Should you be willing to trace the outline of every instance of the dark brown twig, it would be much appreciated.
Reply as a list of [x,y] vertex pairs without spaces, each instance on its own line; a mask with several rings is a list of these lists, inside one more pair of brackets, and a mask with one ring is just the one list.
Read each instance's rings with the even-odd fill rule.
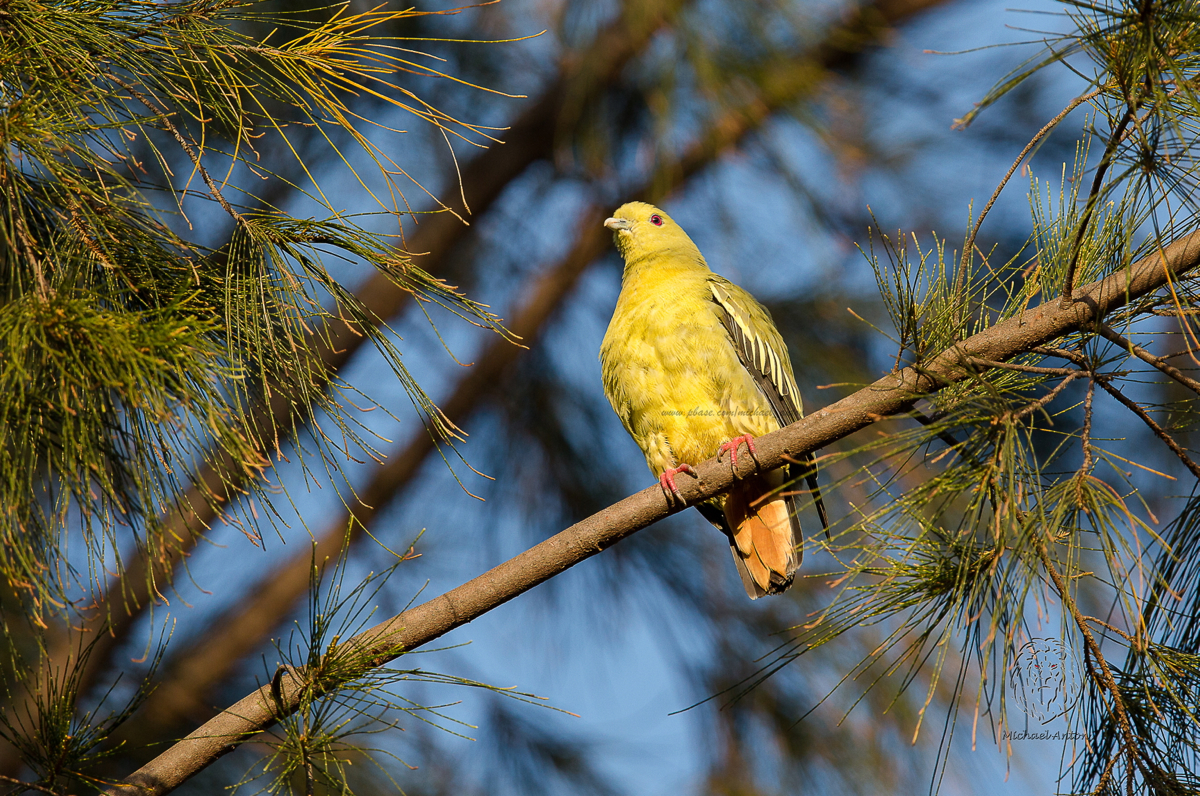
[[[1145,772],[1145,767],[1140,755],[1138,741],[1117,684],[1097,642],[1062,577],[1050,557],[1046,542],[1040,539],[1038,547],[1041,559],[1063,604],[1067,608],[1084,639],[1087,650],[1088,671],[1099,688],[1110,695],[1112,712],[1121,731],[1126,754],[1134,764]],[[1096,664],[1091,664],[1093,658]]]
[[1068,375],[1046,394],[1022,409],[1013,415],[1013,420],[1019,420],[1026,417],[1045,406],[1061,393],[1067,386],[1077,378],[1085,374],[1080,371],[1068,371]]
[[937,421],[919,410],[913,407],[909,413],[911,416],[924,426],[928,428],[934,428],[934,432],[943,443],[950,449],[961,455],[962,453],[961,448],[964,443],[956,438],[945,429],[935,428]]
[[1113,387],[1104,379],[1097,379],[1097,383],[1107,392],[1140,418],[1176,455],[1191,472],[1200,480],[1200,467],[1192,460],[1178,443],[1139,405],[1127,397],[1119,390]]
[[1025,159],[1040,142],[1047,135],[1074,110],[1084,103],[1098,96],[1103,90],[1097,89],[1076,98],[1042,128],[1028,143],[1020,153],[997,186],[972,228],[965,243],[958,271],[955,278],[954,294],[964,306],[963,293],[965,275],[970,257],[970,253],[974,250],[976,238],[984,220],[987,216],[1007,183]]
[[1099,331],[1102,336],[1114,343],[1194,392],[1200,395],[1200,382],[1188,376],[1167,362],[1165,357],[1157,357],[1120,334],[1105,324],[1100,324]]
[[1134,116],[1138,103],[1130,103],[1125,114],[1113,132],[1106,146],[1105,152],[1098,166],[1071,250],[1071,256],[1064,279],[1062,296],[1060,302],[1064,307],[1073,300],[1073,294],[1075,275],[1082,250],[1082,244],[1099,200],[1104,177],[1114,158],[1127,127]]
[[0,774],[0,781],[6,782],[14,785],[15,789],[8,792],[9,796],[28,790],[46,794],[49,796],[67,796],[63,792],[35,783],[27,782],[11,776]]

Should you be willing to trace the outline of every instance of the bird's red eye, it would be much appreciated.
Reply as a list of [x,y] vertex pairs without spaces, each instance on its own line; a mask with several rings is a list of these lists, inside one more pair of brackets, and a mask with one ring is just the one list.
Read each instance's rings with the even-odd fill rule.
[[651,223],[657,226],[662,226],[663,220],[661,216],[657,214],[652,214],[650,218]]

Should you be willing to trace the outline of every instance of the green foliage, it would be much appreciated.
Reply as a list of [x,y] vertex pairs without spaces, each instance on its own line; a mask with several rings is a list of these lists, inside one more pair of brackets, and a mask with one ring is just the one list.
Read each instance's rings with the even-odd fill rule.
[[[0,714],[0,738],[14,746],[35,778],[31,789],[52,793],[88,790],[109,784],[96,774],[98,765],[117,754],[120,746],[109,743],[112,733],[132,716],[145,699],[160,659],[157,655],[151,662],[149,678],[135,687],[134,693],[116,710],[105,706],[115,699],[116,683],[98,698],[88,696],[85,674],[95,647],[94,641],[85,647],[76,649],[60,671],[52,671],[19,655],[4,662],[4,695],[9,701],[18,693],[17,684],[33,697],[24,713],[7,710]],[[6,638],[11,652],[17,649],[10,638]]]
[[[261,494],[269,458],[296,430],[286,415],[264,423],[257,408],[266,399],[302,408],[295,418],[328,417],[342,438],[336,445],[315,433],[319,456],[330,463],[366,442],[330,382],[325,357],[342,323],[372,338],[436,434],[447,439],[456,434],[406,371],[392,338],[374,329],[374,318],[325,266],[331,257],[380,275],[422,302],[435,302],[475,324],[502,331],[488,310],[412,265],[398,244],[405,173],[361,127],[371,125],[348,110],[347,97],[365,93],[435,126],[441,134],[479,142],[488,133],[438,112],[395,81],[396,74],[442,75],[382,33],[418,12],[378,10],[355,14],[344,4],[307,14],[277,14],[261,3],[224,0],[174,3],[10,0],[0,7],[0,329],[6,352],[0,372],[0,573],[40,610],[101,581],[103,560],[118,561],[134,538],[152,562],[166,558],[180,541],[167,527],[171,513],[197,500],[218,505],[244,490]],[[348,215],[332,205],[317,182],[300,186],[323,218],[298,219],[253,196],[254,186],[272,178],[261,162],[264,151],[290,152],[300,166],[324,149],[340,159],[377,208],[377,216]],[[89,571],[78,573],[59,545],[69,528],[83,534]],[[369,175],[350,167],[348,145],[366,153],[378,169]],[[211,472],[207,489],[182,494],[205,468]],[[301,132],[318,142],[302,153],[296,143]],[[252,516],[246,533],[260,538]],[[378,217],[395,232],[380,234]]]

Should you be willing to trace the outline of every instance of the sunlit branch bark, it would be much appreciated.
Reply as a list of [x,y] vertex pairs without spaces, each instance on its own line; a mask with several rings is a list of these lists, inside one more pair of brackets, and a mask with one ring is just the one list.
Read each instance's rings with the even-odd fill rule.
[[[1074,331],[1090,328],[1131,299],[1149,294],[1200,266],[1200,237],[1200,232],[1183,238],[1108,278],[1079,288],[1068,306],[1052,300],[955,344],[917,370],[910,368],[897,371],[785,428],[756,440],[758,464],[746,457],[736,469],[712,459],[697,466],[695,478],[678,479],[685,505],[667,499],[657,485],[632,495],[453,590],[390,619],[348,641],[373,665],[382,665],[469,622],[664,517],[728,490],[737,478],[748,476],[759,466],[771,470],[832,443],[889,416],[908,410],[918,398],[970,377],[978,368],[964,362],[969,357],[1003,362]],[[335,689],[338,683],[306,683],[304,670],[297,669],[243,698],[106,793],[111,794],[165,794],[226,753],[297,709],[302,694]]]

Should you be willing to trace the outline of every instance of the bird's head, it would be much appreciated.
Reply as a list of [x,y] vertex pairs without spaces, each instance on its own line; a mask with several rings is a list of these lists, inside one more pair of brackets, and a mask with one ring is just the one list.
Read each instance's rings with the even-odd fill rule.
[[698,249],[683,229],[658,207],[642,202],[632,202],[621,205],[603,225],[613,231],[615,244],[627,262],[638,259],[642,256],[670,251],[680,254],[691,255],[703,262]]

